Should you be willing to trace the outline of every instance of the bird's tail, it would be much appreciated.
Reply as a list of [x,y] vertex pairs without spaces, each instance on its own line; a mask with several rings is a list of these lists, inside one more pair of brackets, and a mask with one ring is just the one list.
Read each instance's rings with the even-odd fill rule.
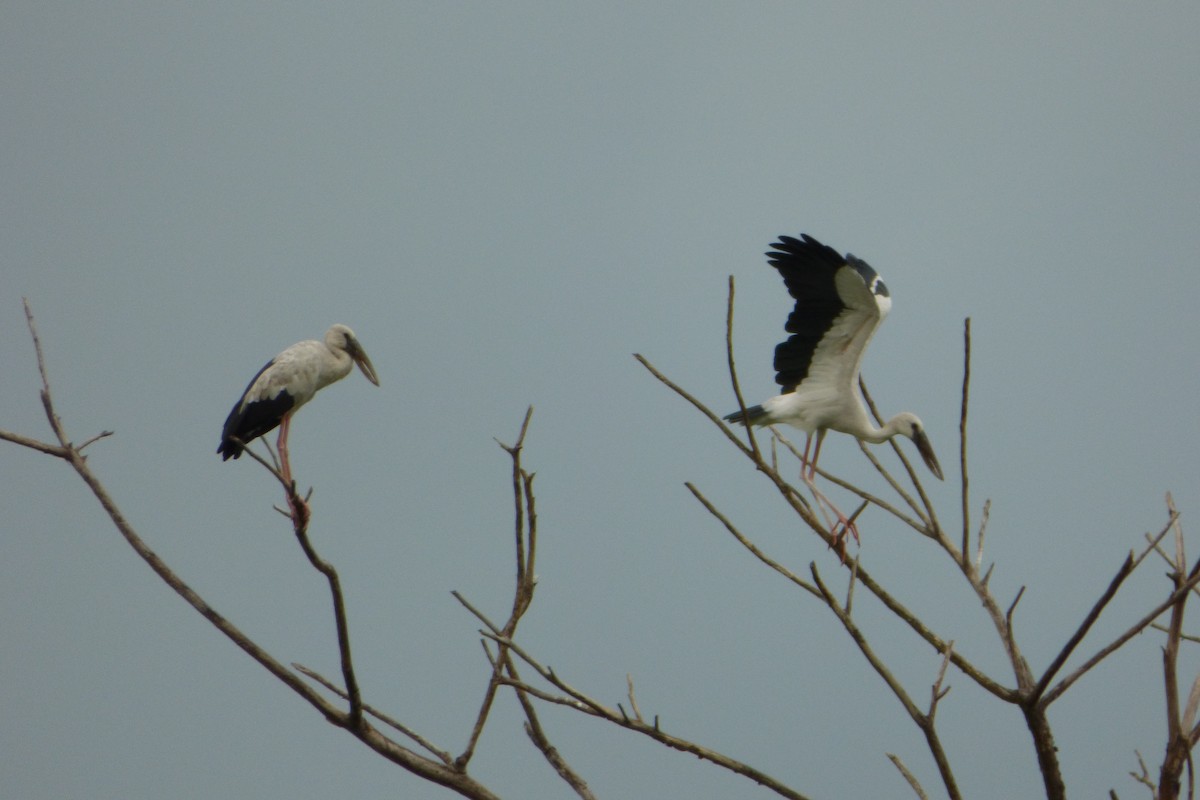
[[727,415],[723,419],[728,422],[745,425],[754,425],[765,424],[767,413],[761,404],[746,408],[745,413],[740,410]]
[[222,457],[223,462],[232,458],[236,459],[240,457],[243,451],[243,446],[231,439],[223,439],[217,451]]

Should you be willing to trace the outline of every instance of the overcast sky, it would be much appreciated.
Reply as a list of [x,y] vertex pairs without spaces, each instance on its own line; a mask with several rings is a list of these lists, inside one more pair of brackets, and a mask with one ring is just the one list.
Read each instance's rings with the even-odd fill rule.
[[[911,796],[884,753],[897,753],[937,797],[941,790],[922,738],[826,611],[752,560],[683,488],[690,480],[786,565],[837,575],[837,562],[716,430],[633,361],[638,351],[720,413],[735,408],[723,357],[727,275],[737,278],[736,351],[748,401],[775,393],[770,357],[792,303],[762,254],[776,235],[807,233],[871,262],[891,288],[894,308],[867,355],[864,373],[883,411],[921,414],[948,478],[926,483],[946,525],[959,526],[957,435],[964,317],[973,318],[972,514],[992,498],[987,551],[1002,604],[1026,585],[1015,628],[1035,671],[1045,667],[1143,532],[1162,527],[1171,490],[1192,534],[1200,533],[1200,376],[1196,359],[1200,194],[1200,7],[1193,3],[931,4],[837,3],[8,3],[0,17],[0,429],[49,439],[20,298],[33,304],[60,413],[76,442],[108,429],[89,461],[146,541],[206,598],[281,659],[338,674],[328,592],[271,506],[281,498],[268,475],[248,459],[223,464],[214,453],[224,417],[253,372],[283,347],[342,321],[355,329],[379,371],[381,389],[354,375],[320,394],[292,426],[293,467],[301,484],[315,486],[313,542],[342,572],[364,697],[452,751],[464,744],[488,675],[473,619],[448,594],[454,588],[499,618],[508,609],[512,577],[509,462],[492,438],[512,442],[527,405],[536,407],[524,457],[537,476],[542,543],[538,595],[519,635],[526,646],[576,686],[616,704],[633,674],[641,708],[671,731],[744,760],[814,798]],[[0,443],[0,793],[9,798],[446,797],[335,730],[203,621],[136,559],[65,464]],[[1070,693],[1050,713],[1071,794],[1138,796],[1135,749],[1157,766],[1164,742],[1159,633],[1146,633]],[[548,733],[600,797],[763,798],[768,792],[704,763],[564,710],[544,709]],[[1013,682],[978,602],[927,542],[874,509],[860,519],[863,563],[968,656]],[[952,670],[939,717],[961,785],[972,799],[1038,796],[1035,757],[1020,718]],[[502,698],[472,773],[509,799],[571,796],[527,742],[513,698]],[[926,697],[938,657],[863,598],[857,615],[916,697]],[[1080,651],[1088,655],[1167,593],[1162,563],[1148,563]],[[829,438],[823,466],[876,487],[852,440]],[[1183,675],[1196,675],[1200,658],[1185,652]]]

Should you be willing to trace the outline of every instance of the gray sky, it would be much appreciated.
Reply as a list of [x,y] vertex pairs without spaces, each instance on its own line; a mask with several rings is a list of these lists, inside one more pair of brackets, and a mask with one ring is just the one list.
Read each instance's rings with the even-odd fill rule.
[[[507,459],[492,437],[511,442],[528,403],[537,407],[525,457],[536,473],[543,539],[539,591],[521,640],[575,685],[615,704],[633,674],[641,707],[675,732],[743,759],[814,797],[903,797],[908,791],[883,753],[897,752],[932,790],[939,784],[921,737],[826,612],[743,553],[682,486],[691,480],[762,545],[797,570],[837,563],[712,426],[646,374],[629,355],[638,351],[721,413],[734,407],[723,355],[726,275],[738,278],[737,356],[749,401],[775,392],[769,360],[791,303],[761,254],[777,234],[808,232],[873,264],[890,286],[895,303],[863,369],[882,410],[922,415],[949,479],[930,488],[944,521],[958,525],[957,431],[963,318],[973,318],[972,509],[993,498],[987,546],[1002,603],[1025,584],[1016,628],[1035,670],[1047,663],[1144,531],[1161,527],[1167,489],[1198,533],[1197,271],[1199,10],[1195,3],[1012,3],[982,11],[942,4],[191,4],[7,3],[0,28],[0,249],[0,428],[48,438],[20,297],[34,304],[60,411],[76,441],[111,428],[90,461],[149,544],[224,613],[283,659],[337,674],[328,592],[272,509],[278,493],[261,468],[214,455],[223,418],[253,372],[282,347],[343,321],[355,328],[380,373],[380,390],[355,374],[306,407],[293,428],[293,467],[315,493],[314,543],[342,572],[365,697],[451,750],[464,744],[487,676],[473,621],[448,594],[454,588],[499,617],[509,605],[511,526]],[[13,798],[444,797],[323,722],[168,591],[130,551],[62,463],[0,445],[0,675],[0,793]],[[1051,717],[1073,795],[1135,794],[1135,748],[1157,765],[1164,738],[1158,633],[1144,635],[1056,705]],[[544,714],[554,741],[602,797],[765,798],[765,791],[688,757],[557,709]],[[1012,682],[982,611],[935,551],[875,510],[861,520],[863,562],[968,655]],[[962,786],[972,798],[1035,796],[1041,787],[1020,717],[956,674],[939,715]],[[570,796],[526,741],[512,698],[502,700],[473,771],[507,798]],[[864,600],[857,614],[914,694],[924,697],[938,658]],[[1089,654],[1166,592],[1160,564],[1148,565],[1081,650]],[[823,465],[874,485],[852,441],[830,438]]]

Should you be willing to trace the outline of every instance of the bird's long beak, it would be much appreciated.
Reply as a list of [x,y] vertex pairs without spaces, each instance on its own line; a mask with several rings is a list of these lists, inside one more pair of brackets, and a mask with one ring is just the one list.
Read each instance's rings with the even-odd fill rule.
[[943,473],[937,459],[930,442],[923,430],[916,430],[912,438],[928,468],[940,480],[944,480]]
[[364,376],[374,385],[379,386],[380,384],[374,368],[369,358],[362,347],[356,339],[352,339],[349,344],[348,351]]

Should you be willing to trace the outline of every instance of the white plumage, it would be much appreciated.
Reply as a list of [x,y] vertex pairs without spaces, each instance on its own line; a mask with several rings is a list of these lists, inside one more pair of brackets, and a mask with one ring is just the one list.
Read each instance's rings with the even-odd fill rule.
[[345,377],[356,363],[369,381],[378,387],[379,383],[372,364],[351,329],[344,325],[336,324],[327,331],[323,341],[307,340],[290,346],[265,365],[251,381],[225,421],[218,453],[226,460],[240,457],[244,445],[280,426],[279,448],[286,475],[289,471],[287,463],[287,434],[291,416],[322,388]]

